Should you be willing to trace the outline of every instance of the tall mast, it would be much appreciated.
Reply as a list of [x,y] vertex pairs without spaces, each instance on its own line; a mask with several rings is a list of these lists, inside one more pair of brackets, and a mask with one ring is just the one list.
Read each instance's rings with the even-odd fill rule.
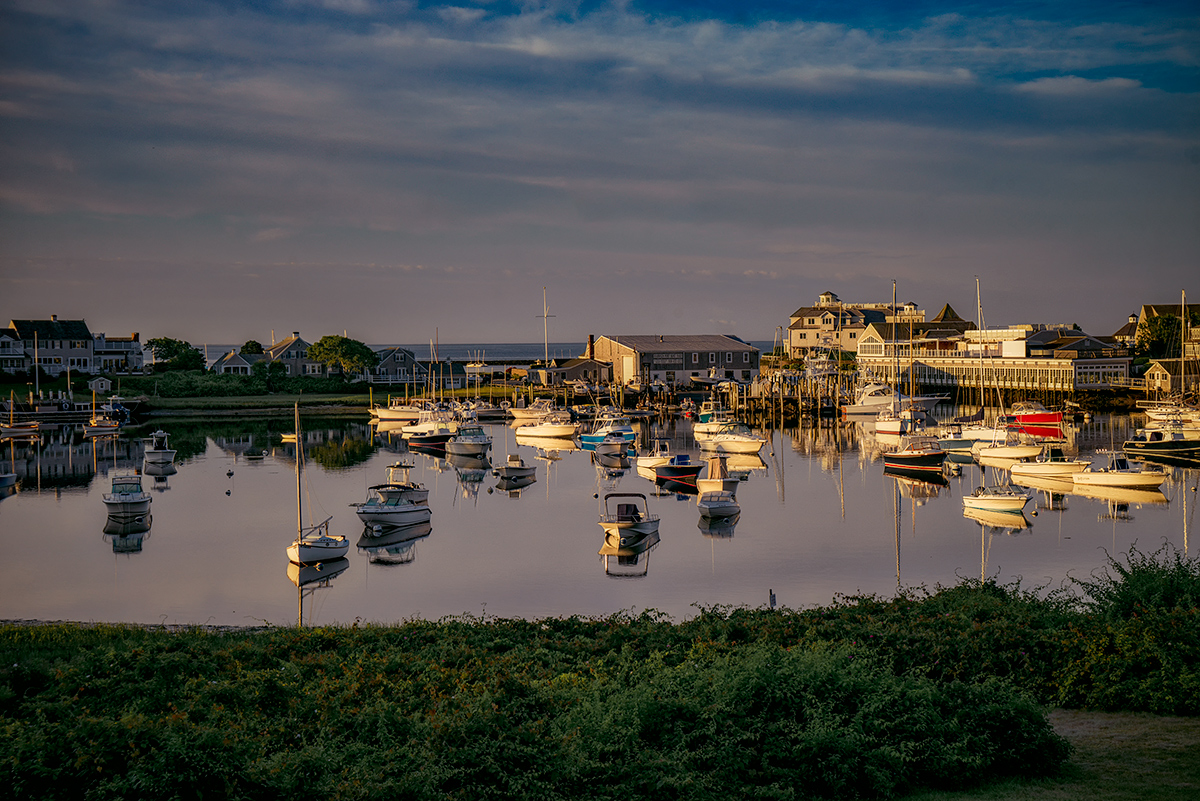
[[303,455],[298,407],[298,399],[295,404],[294,421],[296,436],[296,478],[297,500],[298,530],[298,536],[302,535],[303,531],[302,501],[301,480],[301,474]]
[[544,322],[544,365],[548,370],[548,319],[556,315],[549,315],[546,300],[546,288],[544,285],[543,290],[543,315],[541,315]]
[[[896,317],[897,313],[896,302],[897,295],[896,290],[896,282],[894,278],[893,283],[892,324],[893,368],[893,389],[895,393],[899,393],[898,356],[898,346],[896,336]],[[898,403],[896,408],[899,408]]]

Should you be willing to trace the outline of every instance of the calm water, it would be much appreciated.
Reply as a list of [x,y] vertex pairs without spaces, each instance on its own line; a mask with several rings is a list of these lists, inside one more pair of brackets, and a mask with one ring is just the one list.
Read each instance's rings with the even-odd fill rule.
[[[305,419],[309,508],[318,520],[333,515],[332,530],[358,542],[363,529],[348,504],[360,501],[401,455],[415,463],[412,477],[431,489],[432,526],[414,539],[371,551],[352,547],[344,570],[303,596],[306,623],[388,622],[462,614],[530,618],[655,608],[680,620],[711,604],[764,606],[772,589],[780,606],[824,605],[840,592],[891,595],[898,586],[949,584],[980,574],[1056,587],[1069,576],[1084,577],[1132,544],[1151,551],[1166,541],[1190,551],[1198,471],[1173,469],[1160,498],[1142,496],[1133,502],[1040,492],[1023,517],[1001,526],[965,518],[960,497],[998,473],[968,464],[943,487],[901,481],[884,474],[874,438],[852,423],[773,432],[759,459],[730,466],[746,477],[737,490],[743,513],[732,531],[703,531],[693,496],[660,493],[633,468],[615,473],[596,467],[589,451],[547,451],[516,443],[511,427],[491,426],[495,462],[516,451],[537,468],[535,483],[517,492],[501,491],[490,471],[457,467],[444,458],[402,453],[400,439],[374,431],[364,422]],[[296,532],[294,449],[279,442],[292,421],[281,419],[237,421],[157,421],[179,450],[176,474],[153,480],[152,526],[143,536],[105,534],[108,472],[141,464],[141,430],[114,443],[55,437],[38,446],[0,444],[6,467],[22,477],[20,490],[0,500],[0,532],[10,569],[0,589],[0,618],[235,625],[296,623],[299,591],[283,550]],[[642,574],[617,578],[606,573],[596,496],[613,490],[647,493],[651,510],[661,516],[660,542],[635,565],[609,565],[609,571]],[[1072,448],[1085,456],[1123,438],[1129,418],[1105,418],[1069,432]],[[699,458],[688,421],[661,426],[645,424],[641,436],[664,436]],[[265,460],[247,461],[246,451],[266,447]]]

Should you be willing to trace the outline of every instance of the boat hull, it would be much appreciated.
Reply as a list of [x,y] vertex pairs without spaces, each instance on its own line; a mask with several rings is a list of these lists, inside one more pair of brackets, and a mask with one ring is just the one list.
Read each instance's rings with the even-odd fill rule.
[[344,557],[349,549],[349,541],[344,537],[321,537],[316,539],[293,542],[287,549],[288,558],[293,563],[300,565],[309,565]]
[[1014,513],[1022,511],[1025,505],[1029,502],[1030,498],[1028,494],[1019,493],[1015,494],[992,495],[988,494],[964,496],[962,500],[965,509],[971,509],[985,511]]

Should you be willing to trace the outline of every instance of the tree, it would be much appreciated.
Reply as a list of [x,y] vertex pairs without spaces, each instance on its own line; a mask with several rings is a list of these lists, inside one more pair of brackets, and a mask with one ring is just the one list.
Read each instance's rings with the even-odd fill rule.
[[307,357],[325,365],[327,369],[337,368],[346,375],[363,374],[375,368],[379,361],[378,354],[363,343],[346,337],[336,336],[325,336],[309,347]]
[[[1140,352],[1151,358],[1179,358],[1181,330],[1181,322],[1179,316],[1172,314],[1162,314],[1147,317],[1143,322],[1144,326],[1138,330],[1137,347]],[[1200,324],[1200,315],[1189,313],[1189,328]]]
[[251,365],[252,375],[263,380],[268,392],[273,392],[278,390],[287,376],[286,367],[282,362],[274,361],[260,360]]
[[239,353],[244,354],[264,354],[264,349],[262,344],[255,340],[251,339],[244,343],[239,350]]
[[188,342],[164,337],[149,339],[145,345],[150,348],[154,355],[157,363],[157,368],[161,370],[203,370],[206,366],[205,356]]

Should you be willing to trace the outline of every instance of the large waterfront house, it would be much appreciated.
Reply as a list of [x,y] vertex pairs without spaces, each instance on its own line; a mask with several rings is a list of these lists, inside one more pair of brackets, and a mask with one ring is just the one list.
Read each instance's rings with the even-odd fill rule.
[[301,338],[299,332],[293,332],[292,335],[264,349],[266,359],[272,361],[278,361],[284,364],[287,376],[291,377],[302,376],[324,376],[327,372],[325,365],[321,362],[310,359],[308,355],[309,343]]
[[834,292],[823,292],[813,306],[799,308],[789,316],[789,323],[783,344],[787,357],[802,358],[814,350],[837,350],[857,352],[862,335],[871,324],[895,323],[899,325],[919,324],[926,322],[926,312],[911,302],[894,304],[890,302],[854,303],[842,301]]
[[712,378],[747,383],[758,377],[760,366],[760,350],[732,335],[711,334],[707,335],[657,335],[603,336],[595,341],[593,359],[611,364],[613,381],[619,384],[648,386],[654,383],[670,385],[689,385],[692,378]]
[[375,350],[379,358],[378,366],[367,375],[367,380],[372,383],[397,384],[424,384],[427,376],[426,366],[418,362],[412,351],[398,347],[388,347]]
[[957,332],[929,328],[929,324],[915,327],[911,339],[906,326],[898,326],[893,335],[890,325],[868,327],[861,340],[857,365],[880,381],[907,383],[911,377],[921,388],[950,391],[960,388],[998,388],[1004,390],[1071,392],[1082,389],[1101,389],[1128,383],[1132,359],[1127,349],[1115,341],[1105,341],[1073,329],[1030,325]]
[[84,320],[60,320],[55,314],[48,320],[12,320],[7,329],[0,329],[0,371],[11,373],[31,369],[35,363],[48,375],[55,376],[68,372],[83,374],[113,373],[122,374],[137,373],[143,371],[143,354],[139,336],[136,332],[127,337],[109,337],[102,333],[92,334]]

